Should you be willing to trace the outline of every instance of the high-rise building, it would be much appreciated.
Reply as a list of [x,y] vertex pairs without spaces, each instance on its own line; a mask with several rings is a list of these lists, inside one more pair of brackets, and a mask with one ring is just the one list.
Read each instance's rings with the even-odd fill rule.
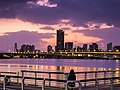
[[35,52],[35,46],[33,45],[27,45],[23,44],[21,47],[20,51],[23,52]]
[[64,49],[64,31],[59,29],[58,31],[57,29],[57,40],[56,47],[56,51],[63,51]]
[[73,49],[73,42],[66,42],[65,45],[65,50],[70,51]]
[[83,44],[83,51],[85,51],[86,52],[88,48],[88,45],[87,44]]
[[18,51],[17,47],[17,43],[15,43],[14,50],[14,52],[17,52]]
[[89,45],[89,51],[92,51],[90,52],[95,51],[99,51],[98,48],[98,44],[96,43],[92,43],[92,45]]
[[91,44],[93,45],[93,51],[98,51],[98,44],[96,43]]
[[33,45],[29,45],[29,52],[35,52],[35,46]]
[[20,52],[26,52],[26,45],[24,43],[21,47]]
[[112,51],[113,50],[112,43],[111,42],[107,44],[107,51]]

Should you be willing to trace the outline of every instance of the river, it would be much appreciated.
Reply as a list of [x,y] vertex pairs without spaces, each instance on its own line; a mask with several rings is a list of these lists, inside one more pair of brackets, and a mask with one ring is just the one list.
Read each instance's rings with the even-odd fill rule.
[[[46,71],[50,72],[53,71],[64,72],[68,72],[72,69],[74,69],[75,72],[92,71],[96,71],[111,70],[120,70],[120,61],[118,60],[98,60],[82,59],[0,59],[0,72],[4,71],[5,73],[5,71],[16,72],[21,72],[19,71],[24,70],[41,71]],[[64,79],[64,75],[53,75],[52,77],[55,79]],[[85,79],[83,78],[84,76],[77,75],[77,79]],[[86,78],[91,78],[96,76],[93,74],[91,75],[90,75]],[[37,76],[44,78],[42,77],[46,77],[49,75],[43,75],[43,73],[41,77],[41,73],[40,75]],[[31,74],[25,74],[29,76],[34,76],[34,74],[30,75]],[[117,72],[115,76],[119,76],[119,72]],[[105,75],[100,75],[98,76],[102,77]]]

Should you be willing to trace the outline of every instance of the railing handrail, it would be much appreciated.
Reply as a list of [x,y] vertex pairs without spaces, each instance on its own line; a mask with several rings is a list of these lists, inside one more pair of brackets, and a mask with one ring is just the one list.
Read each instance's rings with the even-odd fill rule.
[[[18,76],[4,75],[0,75],[0,77],[4,77],[7,76],[11,78],[19,78],[30,79],[43,80],[45,79],[47,81],[52,81],[65,82],[70,81],[68,80],[54,79],[45,78],[41,78],[27,77]],[[113,77],[109,78],[97,78],[97,81],[104,80],[110,80],[113,79],[111,80],[120,79],[120,77]],[[72,82],[79,82],[77,81],[83,82],[96,81],[96,79],[88,79],[84,80],[75,80]]]
[[25,72],[34,73],[45,73],[49,74],[47,73],[58,74],[67,74],[63,72],[52,72],[40,71],[31,71],[25,70],[21,70],[21,72]]
[[0,74],[18,74],[18,72],[0,72]]
[[[52,72],[40,71],[31,71],[25,70],[21,70],[21,72],[25,72],[34,73],[44,73],[57,74],[68,74],[70,73],[64,72]],[[109,72],[113,72],[120,71],[120,70],[106,70],[104,71],[92,71],[80,72],[75,72],[75,74],[90,73],[98,73]]]

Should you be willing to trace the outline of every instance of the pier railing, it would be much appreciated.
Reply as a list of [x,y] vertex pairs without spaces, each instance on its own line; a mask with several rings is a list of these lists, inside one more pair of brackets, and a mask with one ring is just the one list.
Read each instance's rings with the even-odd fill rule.
[[[21,90],[25,90],[25,88],[29,88],[29,86],[26,86],[25,81],[26,80],[28,79],[33,80],[34,79],[43,81],[42,82],[42,86],[40,87],[39,88],[43,90],[45,90],[46,86],[46,81],[54,81],[61,82],[65,83],[65,87],[62,89],[68,90],[68,88],[76,88],[76,86],[74,87],[69,87],[68,82],[74,82],[79,84],[77,88],[79,88],[79,90],[82,90],[83,87],[81,83],[94,81],[96,83],[94,87],[96,90],[100,90],[98,89],[102,87],[99,87],[100,84],[98,83],[102,80],[109,80],[110,81],[109,86],[110,89],[108,90],[113,90],[113,88],[115,85],[114,81],[117,79],[118,80],[120,80],[120,77],[105,78],[91,79],[81,80],[73,81],[61,80],[55,79],[41,78],[28,77],[16,76],[9,76],[11,78],[18,78],[22,80],[23,81],[19,84],[21,89]],[[5,75],[0,75],[0,77],[4,77],[3,84],[2,83],[3,89],[1,90],[6,90],[7,85],[5,81],[5,78],[8,76]],[[17,86],[16,88],[18,88]],[[34,88],[35,90],[35,87]]]
[[[92,79],[96,79],[97,80],[99,78],[110,78],[115,77],[115,73],[118,72],[113,70],[109,70],[107,71],[95,71],[81,72],[75,72],[76,76],[77,76],[77,80],[83,80]],[[22,73],[22,77],[25,77],[27,72],[28,73],[30,73],[27,75],[31,76],[32,73],[33,77],[38,78],[39,78],[39,75],[37,74],[43,74],[44,77],[49,79],[54,79],[56,78],[51,76],[54,75],[64,75],[62,76],[64,77],[59,79],[67,80],[67,77],[69,73],[61,72],[51,72],[37,71],[32,71],[22,70],[21,73]],[[87,82],[85,82],[81,84],[84,84],[84,86],[87,86]],[[107,82],[107,80],[103,80],[103,83],[106,84]],[[35,85],[37,85],[37,80],[35,79],[34,83],[35,81]],[[51,81],[49,81],[49,86],[51,86]],[[91,73],[93,77],[90,77]],[[44,74],[46,74],[46,77],[45,76]]]

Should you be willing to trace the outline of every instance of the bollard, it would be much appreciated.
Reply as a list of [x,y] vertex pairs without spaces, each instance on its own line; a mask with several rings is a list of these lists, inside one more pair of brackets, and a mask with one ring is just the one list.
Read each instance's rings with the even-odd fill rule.
[[23,76],[21,86],[21,90],[24,90],[24,86],[25,78]]
[[44,78],[42,85],[42,90],[45,90],[45,80]]
[[6,82],[5,79],[6,81],[6,77],[5,75],[3,82],[3,90],[6,90]]

